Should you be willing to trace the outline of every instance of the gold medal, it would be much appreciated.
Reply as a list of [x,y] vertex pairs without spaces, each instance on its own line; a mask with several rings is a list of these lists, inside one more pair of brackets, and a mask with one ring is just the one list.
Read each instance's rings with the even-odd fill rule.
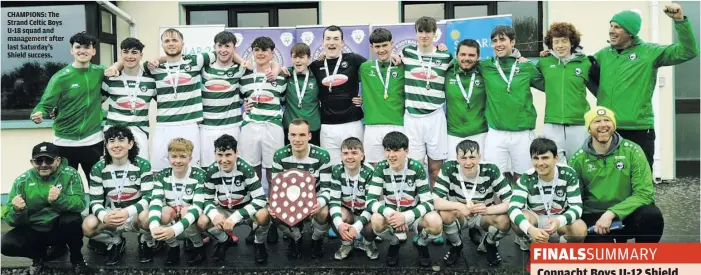
[[385,101],[387,99],[388,97],[388,96],[386,93],[384,96]]

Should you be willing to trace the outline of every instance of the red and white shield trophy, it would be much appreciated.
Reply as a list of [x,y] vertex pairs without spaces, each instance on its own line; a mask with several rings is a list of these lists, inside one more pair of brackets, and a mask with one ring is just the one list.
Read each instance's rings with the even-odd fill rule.
[[290,169],[279,173],[272,179],[270,187],[270,208],[276,217],[291,227],[295,226],[309,216],[313,207],[316,203],[316,178],[309,172],[297,169]]

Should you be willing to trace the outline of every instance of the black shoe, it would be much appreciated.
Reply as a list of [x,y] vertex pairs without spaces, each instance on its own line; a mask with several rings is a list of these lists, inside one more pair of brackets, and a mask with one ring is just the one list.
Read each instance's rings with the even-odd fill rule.
[[449,250],[446,254],[444,258],[445,264],[448,266],[453,266],[456,264],[462,253],[463,248],[463,244],[461,243],[460,245],[456,246],[451,246]]
[[70,255],[70,261],[73,267],[75,274],[85,274],[87,267],[87,265],[81,253],[79,251],[77,252],[72,252]]
[[323,256],[323,238],[319,240],[312,240],[311,243],[311,250],[312,248],[311,255],[312,259],[316,259],[324,257]]
[[428,246],[420,246],[419,244],[418,248],[419,254],[419,263],[421,267],[429,267],[431,264],[431,259],[430,254],[428,248]]
[[300,239],[296,241],[291,239],[288,245],[288,249],[287,254],[288,258],[299,258],[301,257],[300,244],[302,240],[302,238],[300,238]]
[[152,249],[154,250],[152,251],[159,251],[167,247],[164,241],[155,241],[155,245]]
[[180,259],[180,247],[179,245],[175,247],[170,247],[168,253],[167,252],[167,257],[165,263],[167,265],[174,265],[179,263]]
[[139,259],[140,263],[147,263],[153,261],[154,248],[152,247],[148,247],[147,243],[145,242],[140,242],[139,245]]
[[388,249],[386,262],[388,266],[396,266],[398,262],[398,256],[400,247],[399,243],[395,245],[390,245]]
[[470,229],[469,227],[468,234],[470,239],[474,245],[479,245],[483,237],[480,231],[475,227],[471,227]]
[[211,259],[215,262],[220,262],[225,259],[227,249],[234,244],[234,243],[231,237],[227,234],[227,239],[225,242],[217,243],[214,244],[214,253]]
[[194,250],[195,248],[193,243],[189,239],[185,239],[184,242],[184,248],[185,252],[190,252]]
[[43,256],[43,260],[46,261],[52,261],[62,257],[63,256],[68,252],[68,248],[67,245],[55,245],[53,246],[48,246],[46,249],[45,255]]
[[118,244],[112,246],[112,247],[109,251],[108,249],[108,254],[107,259],[105,263],[107,266],[111,266],[115,265],[119,263],[122,257],[123,251],[124,253],[126,242],[125,240],[122,236],[121,238],[122,241]]
[[29,269],[29,274],[31,275],[35,275],[40,274],[43,272],[44,268],[44,259],[42,258],[35,258],[37,259],[33,259],[33,262]]
[[103,256],[107,255],[107,245],[103,243],[96,241],[92,239],[89,239],[88,242],[87,248],[94,252],[95,253]]
[[265,245],[266,244],[260,243],[261,244],[256,243],[255,246],[255,259],[256,263],[261,265],[267,263],[268,255]]
[[202,262],[206,257],[206,252],[204,244],[203,246],[198,247],[194,247],[193,250],[187,253],[187,261],[189,265],[193,266],[198,264]]
[[275,244],[278,243],[279,239],[278,231],[277,229],[277,225],[274,223],[272,223],[269,229],[267,237],[267,243],[271,244]]
[[499,266],[502,260],[498,251],[498,249],[495,243],[490,244],[489,242],[488,244],[486,236],[482,239],[482,244],[483,244],[487,251],[487,261],[490,266]]

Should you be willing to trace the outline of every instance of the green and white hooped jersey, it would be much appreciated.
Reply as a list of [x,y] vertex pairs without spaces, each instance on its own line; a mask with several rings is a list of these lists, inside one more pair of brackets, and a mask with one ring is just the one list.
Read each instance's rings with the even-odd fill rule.
[[117,77],[112,77],[104,79],[102,85],[102,94],[110,99],[105,125],[110,126],[119,125],[139,127],[148,133],[149,121],[148,113],[151,100],[156,98],[156,84],[154,79],[149,75],[141,71],[139,76],[130,76],[123,74]]
[[424,116],[442,108],[445,101],[445,93],[444,91],[446,72],[453,58],[451,54],[447,52],[437,51],[429,55],[421,55],[416,46],[410,45],[402,49],[402,60],[405,66],[405,94],[406,98],[405,107],[409,114],[417,116]]
[[183,179],[177,179],[173,174],[173,169],[169,167],[158,172],[154,181],[154,186],[149,207],[149,228],[159,227],[163,207],[172,207],[176,208],[183,207],[188,207],[187,214],[182,217],[173,227],[178,235],[190,226],[196,222],[204,207],[204,185],[206,172],[200,168],[196,167],[190,167],[186,177]]
[[355,176],[349,176],[344,168],[344,164],[333,165],[332,172],[330,192],[331,199],[329,213],[334,224],[337,228],[343,222],[341,208],[344,207],[354,215],[358,215],[362,225],[369,223],[372,212],[366,211],[365,205],[366,203],[366,192],[368,183],[372,181],[373,169],[368,163],[361,165],[359,173]]
[[494,204],[494,198],[495,192],[502,202],[510,200],[512,193],[509,183],[495,164],[482,162],[478,165],[479,173],[475,179],[467,179],[461,171],[463,169],[457,161],[448,161],[442,165],[433,190],[434,195],[447,200],[455,202],[466,203],[466,195],[471,197],[471,201],[475,203],[483,203],[488,206]]
[[132,216],[148,208],[151,194],[153,187],[153,179],[150,162],[137,156],[135,164],[130,162],[121,166],[117,166],[113,164],[106,165],[104,158],[97,162],[92,168],[89,178],[89,186],[90,208],[92,212],[100,221],[104,222],[104,218],[107,213],[107,209],[126,208],[130,215]]
[[277,150],[274,156],[272,170],[273,179],[278,173],[291,169],[297,169],[307,171],[315,177],[316,181],[316,185],[317,199],[323,202],[322,208],[330,202],[330,185],[332,169],[329,153],[324,149],[315,145],[309,144],[309,149],[308,156],[302,160],[298,160],[293,154],[291,145],[287,145]]
[[282,127],[282,117],[283,113],[281,104],[284,97],[287,83],[286,78],[281,72],[274,81],[267,81],[264,73],[258,73],[248,70],[240,80],[242,97],[248,100],[253,106],[249,112],[244,115],[244,120],[243,125],[252,122],[270,122]]
[[210,127],[218,127],[216,126],[228,127],[242,121],[242,101],[240,95],[240,85],[239,81],[247,69],[241,65],[234,63],[230,66],[225,68],[220,66],[215,62],[211,64],[206,64],[202,71],[202,88],[203,122],[200,124]]
[[253,216],[259,210],[267,206],[267,200],[259,178],[257,176],[253,167],[240,157],[237,160],[235,169],[229,173],[226,173],[220,169],[217,163],[210,165],[207,170],[207,179],[204,186],[205,202],[204,213],[212,219],[217,216],[219,207],[233,211],[233,217],[236,222]]
[[[373,213],[377,213],[386,217],[391,211],[404,212],[409,210],[413,213],[412,217],[407,217],[407,222],[413,221],[417,218],[421,217],[434,209],[432,196],[425,169],[419,161],[407,157],[407,162],[403,171],[399,172],[394,172],[386,160],[381,161],[374,169],[372,180],[368,186],[366,192],[367,207]],[[379,200],[381,196],[384,196],[384,206]]]

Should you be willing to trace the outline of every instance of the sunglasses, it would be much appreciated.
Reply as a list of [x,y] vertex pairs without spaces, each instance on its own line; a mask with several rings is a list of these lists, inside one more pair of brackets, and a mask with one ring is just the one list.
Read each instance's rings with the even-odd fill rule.
[[31,160],[34,164],[39,165],[43,164],[42,163],[46,165],[51,165],[54,163],[55,159],[56,158],[46,157],[39,157]]

